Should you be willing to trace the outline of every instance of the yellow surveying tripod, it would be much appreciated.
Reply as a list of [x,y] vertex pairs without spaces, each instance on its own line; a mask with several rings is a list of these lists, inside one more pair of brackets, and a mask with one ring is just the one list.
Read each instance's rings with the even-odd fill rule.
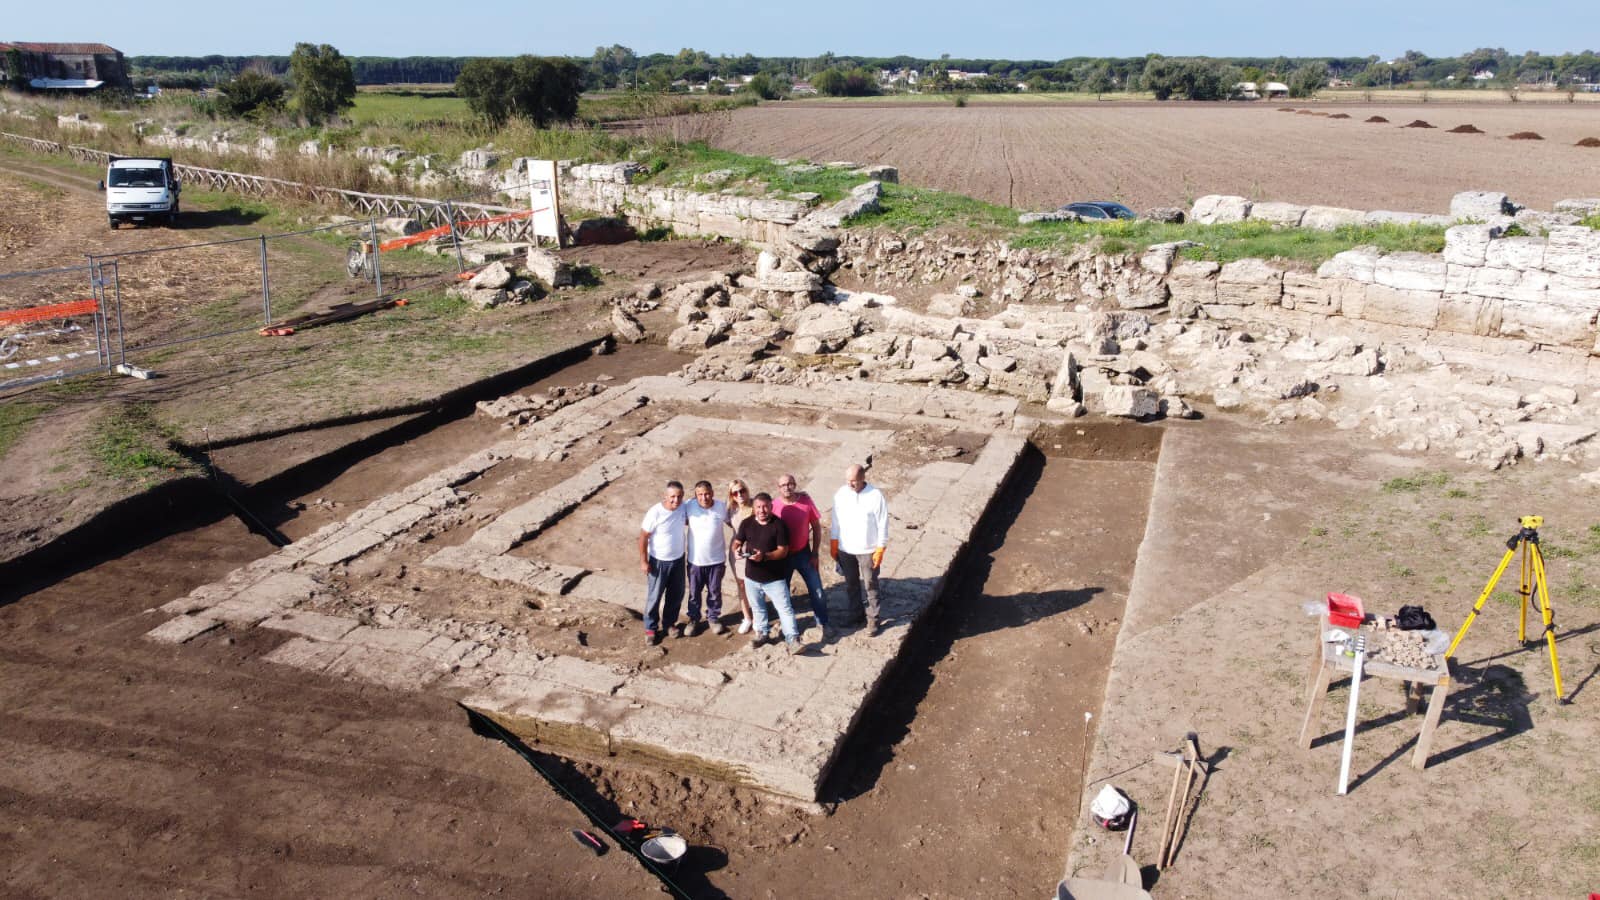
[[1453,655],[1514,557],[1520,553],[1521,573],[1519,591],[1520,601],[1518,641],[1526,644],[1526,621],[1531,597],[1536,594],[1544,628],[1543,632],[1551,664],[1557,700],[1566,704],[1557,654],[1553,612],[1549,598],[1543,555],[1540,549],[1538,529],[1544,521],[1542,516],[1524,516],[1519,518],[1520,530],[1506,542],[1507,551],[1446,651],[1446,658]]

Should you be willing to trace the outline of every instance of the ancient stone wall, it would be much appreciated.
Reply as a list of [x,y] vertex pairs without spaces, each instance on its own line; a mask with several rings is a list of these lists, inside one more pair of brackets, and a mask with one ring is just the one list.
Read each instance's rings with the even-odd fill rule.
[[715,236],[763,244],[779,240],[786,231],[810,211],[811,205],[805,201],[695,192],[684,188],[632,184],[633,179],[643,170],[633,163],[570,166],[562,173],[560,188],[565,206],[625,218],[638,229],[665,227],[685,236]]
[[1181,258],[1182,244],[1159,244],[1140,254],[1100,254],[1085,246],[1047,251],[1012,248],[1001,242],[845,232],[839,251],[842,264],[872,289],[892,291],[906,286],[959,283],[1004,302],[1086,303],[1101,309],[1166,311],[1175,316],[1285,327],[1316,337],[1355,331],[1369,340],[1403,343],[1426,358],[1496,373],[1567,384],[1600,384],[1600,234],[1580,226],[1551,226],[1547,237],[1504,236],[1500,225],[1467,224],[1449,228],[1443,254],[1385,253],[1366,246],[1341,253],[1315,270],[1251,259],[1222,264]]

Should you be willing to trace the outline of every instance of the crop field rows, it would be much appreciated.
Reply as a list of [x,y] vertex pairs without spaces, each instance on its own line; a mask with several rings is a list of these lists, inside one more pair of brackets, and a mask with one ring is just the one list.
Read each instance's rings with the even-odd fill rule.
[[[1348,115],[1348,119],[1280,112],[1280,103],[1244,105],[1089,104],[1050,106],[765,105],[736,112],[716,143],[725,149],[762,155],[896,165],[907,184],[953,191],[1020,208],[1049,208],[1072,200],[1114,199],[1141,209],[1161,205],[1185,205],[1200,195],[1219,193],[1300,203],[1444,213],[1453,194],[1468,189],[1503,190],[1525,205],[1546,209],[1557,199],[1600,195],[1600,148],[1575,146],[1583,138],[1600,136],[1600,105],[1439,105],[1316,106],[1318,112]],[[1543,140],[1507,140],[1511,133],[1532,131]],[[1449,133],[1451,128],[1471,124],[1482,134]],[[1433,128],[1401,128],[1420,118]],[[1364,121],[1375,114],[1389,119],[1387,124]]]

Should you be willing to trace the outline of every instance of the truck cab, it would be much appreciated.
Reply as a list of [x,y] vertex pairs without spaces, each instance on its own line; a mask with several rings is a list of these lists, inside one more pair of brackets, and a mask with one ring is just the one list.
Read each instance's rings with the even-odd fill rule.
[[125,158],[113,157],[108,164],[106,178],[103,184],[106,195],[106,206],[110,227],[115,230],[121,222],[161,222],[171,227],[179,216],[181,186],[170,158]]

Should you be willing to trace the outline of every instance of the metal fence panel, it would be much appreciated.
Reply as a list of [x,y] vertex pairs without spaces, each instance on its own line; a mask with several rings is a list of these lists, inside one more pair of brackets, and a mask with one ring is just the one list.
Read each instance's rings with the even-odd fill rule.
[[90,264],[47,270],[0,274],[0,391],[102,369],[111,364],[108,348],[108,322],[93,280]]

